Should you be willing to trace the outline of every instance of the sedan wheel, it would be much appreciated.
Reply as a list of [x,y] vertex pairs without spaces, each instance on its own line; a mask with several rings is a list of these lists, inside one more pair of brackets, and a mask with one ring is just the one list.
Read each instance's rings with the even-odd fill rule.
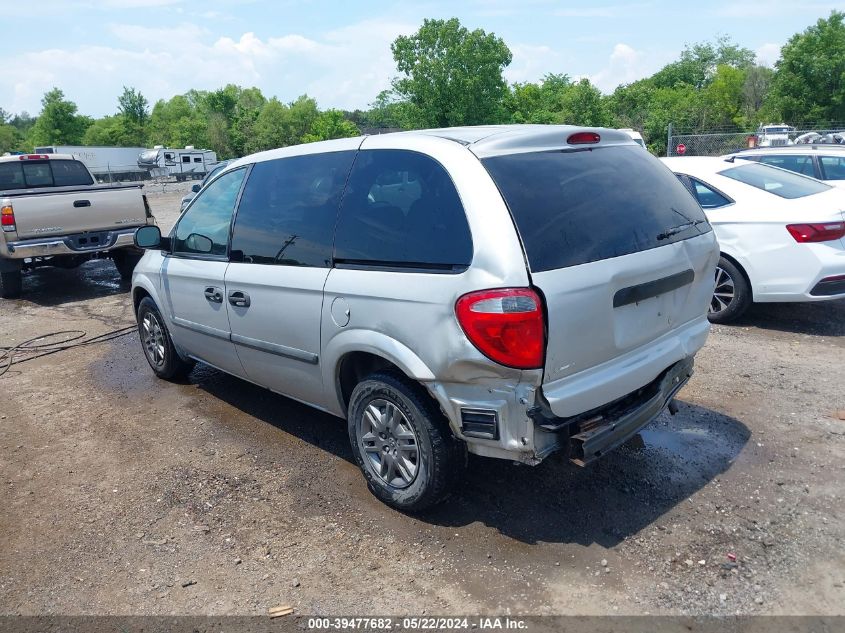
[[708,311],[708,314],[712,315],[720,313],[727,309],[734,300],[736,292],[734,280],[727,271],[720,267],[717,267],[715,273],[716,282],[714,291]]

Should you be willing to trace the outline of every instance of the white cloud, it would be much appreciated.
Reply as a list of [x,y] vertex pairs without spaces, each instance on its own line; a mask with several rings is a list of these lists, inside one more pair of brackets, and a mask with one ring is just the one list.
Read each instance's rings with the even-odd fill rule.
[[618,85],[632,82],[647,75],[645,54],[624,43],[617,43],[611,53],[607,64],[603,69],[589,77],[592,83],[604,92],[612,92]]
[[506,80],[511,83],[516,82],[537,81],[547,74],[565,72],[564,65],[564,58],[560,53],[545,45],[536,45],[518,44],[510,47],[513,59],[511,64],[505,69],[504,74]]
[[206,29],[190,23],[169,27],[151,28],[128,24],[111,24],[108,29],[117,40],[115,47],[90,46],[23,53],[7,57],[0,67],[0,90],[5,110],[38,112],[40,96],[54,85],[62,88],[67,96],[78,104],[81,112],[97,116],[113,112],[123,85],[137,87],[151,102],[185,92],[190,88],[215,89],[229,83],[260,87],[265,94],[288,101],[305,92],[316,98],[322,107],[363,108],[382,90],[388,87],[390,78],[396,72],[389,45],[398,35],[412,33],[418,25],[388,20],[372,19],[331,31],[312,39],[296,33],[281,34],[263,39],[248,31],[237,37],[213,37]]
[[755,50],[757,63],[766,66],[773,66],[780,56],[781,47],[779,44],[771,43],[766,43]]

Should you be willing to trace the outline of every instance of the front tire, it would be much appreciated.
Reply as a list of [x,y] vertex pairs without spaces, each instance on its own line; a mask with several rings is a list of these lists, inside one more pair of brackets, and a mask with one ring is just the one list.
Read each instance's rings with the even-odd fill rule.
[[154,373],[161,379],[171,381],[183,378],[193,369],[194,363],[182,359],[177,353],[164,320],[154,301],[149,297],[144,297],[140,302],[137,313],[138,330],[145,356]]
[[447,497],[466,466],[466,446],[454,437],[442,412],[421,386],[403,377],[390,373],[375,373],[359,383],[351,395],[348,416],[348,429],[354,457],[365,478],[372,493],[383,502],[401,511],[420,512],[442,501]]
[[740,268],[728,259],[721,257],[715,271],[716,283],[708,312],[708,319],[713,323],[727,323],[736,319],[744,314],[752,302],[752,293],[750,285]]

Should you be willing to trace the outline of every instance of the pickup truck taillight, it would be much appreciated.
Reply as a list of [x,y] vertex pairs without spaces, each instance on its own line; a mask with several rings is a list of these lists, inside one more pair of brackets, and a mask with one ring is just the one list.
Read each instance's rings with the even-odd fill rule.
[[521,369],[542,368],[545,343],[545,324],[540,296],[533,290],[528,288],[486,290],[467,294],[458,299],[455,310],[457,318],[466,335],[479,351],[492,360],[506,366]]
[[11,205],[5,205],[0,208],[0,226],[2,226],[2,230],[6,232],[12,232],[16,230],[15,220],[13,208]]

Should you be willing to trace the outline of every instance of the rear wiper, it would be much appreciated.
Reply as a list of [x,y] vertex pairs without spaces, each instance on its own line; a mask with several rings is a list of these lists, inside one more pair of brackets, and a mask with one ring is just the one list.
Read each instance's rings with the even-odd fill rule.
[[657,241],[667,239],[685,230],[706,222],[706,220],[700,219],[698,220],[692,221],[675,226],[665,230],[664,232],[659,233],[656,237]]

